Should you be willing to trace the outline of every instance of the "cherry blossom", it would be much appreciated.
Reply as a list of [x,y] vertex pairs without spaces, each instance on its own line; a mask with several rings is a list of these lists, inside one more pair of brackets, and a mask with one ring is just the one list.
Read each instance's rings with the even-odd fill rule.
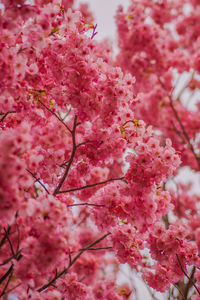
[[[120,284],[121,265],[125,264],[154,290],[167,294],[174,299],[186,299],[190,294],[192,300],[200,300],[200,243],[199,194],[193,191],[193,183],[180,179],[186,167],[198,177],[200,165],[199,138],[200,120],[198,99],[193,110],[186,103],[192,100],[191,92],[199,91],[200,56],[199,21],[200,1],[179,0],[175,1],[132,0],[126,12],[121,6],[116,13],[119,53],[115,58],[110,40],[97,42],[98,27],[88,5],[82,4],[76,11],[71,0],[2,1],[0,16],[0,183],[0,296],[6,299],[13,294],[19,299],[106,299],[136,299],[135,288],[130,280]],[[177,92],[183,74],[191,75],[188,82]],[[190,93],[190,100],[184,101],[184,94]]]

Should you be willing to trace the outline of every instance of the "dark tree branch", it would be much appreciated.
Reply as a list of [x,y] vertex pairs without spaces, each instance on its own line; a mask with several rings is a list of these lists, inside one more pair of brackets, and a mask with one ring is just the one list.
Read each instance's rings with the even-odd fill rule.
[[[101,247],[97,248],[90,248],[86,250],[91,251],[104,250],[111,249],[114,247]],[[86,249],[84,248],[80,249],[82,250]]]
[[1,241],[0,242],[0,249],[2,247],[6,240],[8,235],[9,235],[11,227],[9,225],[8,228],[5,232],[5,228],[4,230],[5,234]]
[[20,283],[18,284],[12,288],[8,290],[5,292],[4,291],[4,296],[8,294],[14,290],[22,284]]
[[67,205],[67,207],[82,206],[87,206],[85,205],[89,206],[104,207],[105,207],[105,205],[101,205],[88,203],[79,203],[77,204],[71,204]]
[[182,265],[179,257],[177,253],[176,256],[180,267],[183,273],[188,279],[194,287],[200,296],[200,291],[199,290],[195,284],[192,280],[187,274],[184,269]]
[[54,285],[55,281],[62,276],[68,273],[68,272],[71,267],[83,253],[91,248],[104,239],[109,235],[111,234],[110,232],[104,235],[100,238],[96,240],[96,241],[92,243],[87,247],[84,247],[86,248],[80,250],[80,251],[72,260],[71,255],[70,253],[69,256],[69,262],[68,267],[63,269],[62,271],[58,272],[56,270],[56,273],[53,279],[51,279],[48,283],[44,285],[36,291],[40,292],[44,291],[44,290],[53,285]]
[[191,272],[191,273],[189,277],[189,279],[185,287],[184,294],[187,299],[187,297],[190,289],[193,285],[193,280],[196,269],[194,265]]
[[[11,257],[6,261],[8,262],[13,258],[18,261],[22,257],[21,252],[21,248],[19,251],[20,239],[20,233],[18,223],[17,225],[18,239],[17,248],[15,252],[11,241],[9,237],[8,231],[5,227],[4,230],[6,235],[6,239],[7,239],[12,253],[12,257]],[[5,261],[0,265],[3,265],[7,262]]]
[[74,121],[73,128],[71,132],[72,136],[73,147],[72,150],[71,156],[69,160],[65,171],[60,181],[53,194],[54,196],[59,193],[60,190],[67,176],[72,163],[74,158],[77,147],[76,143],[76,139],[75,135],[77,124],[77,116],[75,116]]
[[36,174],[27,169],[26,169],[33,177],[36,181],[37,182],[42,186],[47,193],[47,194],[51,194],[50,193],[43,183],[42,183],[40,179],[36,177]]
[[12,264],[7,273],[9,274],[6,276],[9,276],[7,281],[0,295],[1,298],[4,294],[5,296],[6,290],[13,274],[13,266]]
[[65,127],[71,134],[72,132],[72,130],[67,126],[69,125],[65,124],[63,120],[54,112],[48,107],[39,99],[38,100],[38,101],[41,105],[45,107],[46,109],[47,110],[57,118]]
[[16,113],[16,111],[10,111],[6,112],[5,115],[4,113],[0,113],[0,115],[3,115],[3,116],[0,120],[0,122],[3,122],[4,120],[8,115],[9,114]]
[[188,135],[182,122],[177,111],[174,106],[173,101],[171,94],[169,94],[165,86],[160,78],[158,76],[158,80],[163,88],[167,93],[168,99],[169,97],[170,105],[171,107],[175,117],[180,126],[181,129],[184,137],[185,137],[187,143],[195,158],[200,169],[200,159],[196,154],[193,146]]
[[181,299],[186,300],[187,300],[184,295],[179,286],[177,285],[179,284],[174,283],[176,284],[173,284],[177,289],[179,291],[179,295],[180,293],[181,295],[183,298]]
[[87,186],[83,186],[78,188],[69,189],[69,190],[60,191],[56,194],[62,193],[65,193],[77,191],[92,187],[94,187],[98,185],[102,185],[112,181],[123,180],[127,183],[128,182],[126,182],[124,177],[120,177],[118,178],[111,178],[107,180],[101,182],[85,185]]
[[5,274],[0,278],[0,284],[9,276],[11,272],[13,272],[14,265],[12,264]]

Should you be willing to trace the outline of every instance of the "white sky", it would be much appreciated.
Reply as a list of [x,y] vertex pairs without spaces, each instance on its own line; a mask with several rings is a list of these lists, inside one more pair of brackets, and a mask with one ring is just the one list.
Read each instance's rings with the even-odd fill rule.
[[[77,8],[80,3],[88,3],[90,8],[94,15],[95,19],[95,23],[97,23],[97,30],[98,34],[95,37],[96,40],[101,40],[104,38],[109,38],[113,41],[112,42],[115,49],[117,44],[116,36],[117,38],[116,32],[115,19],[114,19],[117,8],[119,5],[123,5],[124,8],[127,8],[130,2],[129,0],[80,0],[76,0],[75,3],[75,8],[76,6]],[[116,48],[115,51],[113,52],[116,52]]]

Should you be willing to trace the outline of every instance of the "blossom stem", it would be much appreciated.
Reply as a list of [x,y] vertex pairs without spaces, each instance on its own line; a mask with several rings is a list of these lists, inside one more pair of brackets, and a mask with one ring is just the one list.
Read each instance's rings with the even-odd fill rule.
[[124,180],[124,177],[120,177],[118,178],[111,178],[107,180],[101,182],[90,184],[77,188],[70,189],[68,190],[60,191],[57,193],[66,193],[75,191],[82,190],[87,188],[94,187],[98,185],[100,185],[113,181],[120,180]]
[[183,135],[184,136],[187,143],[195,158],[200,169],[200,159],[196,154],[193,146],[187,133],[183,124],[175,107],[174,106],[172,98],[172,96],[168,93],[166,88],[161,79],[158,76],[158,80],[163,88],[167,93],[167,95],[170,101],[170,105],[174,114],[175,117],[181,128]]
[[199,290],[195,284],[187,274],[183,268],[183,266],[182,265],[179,257],[177,253],[176,256],[180,267],[185,276],[186,276],[191,283],[194,287],[200,296],[200,291]]
[[60,190],[67,176],[72,163],[74,158],[77,147],[76,143],[76,139],[75,135],[77,124],[77,114],[74,119],[73,130],[71,131],[72,137],[73,147],[70,159],[68,162],[67,166],[62,178],[61,179],[53,194],[54,196],[59,193]]
[[64,124],[64,121],[54,112],[47,106],[39,99],[38,100],[38,101],[41,105],[45,107],[46,109],[47,110],[57,118],[67,129],[71,134],[72,132],[72,131],[68,126],[65,122]]
[[105,205],[96,204],[86,203],[80,203],[76,204],[71,204],[67,205],[67,207],[82,206],[86,206],[84,205],[91,206],[104,207]]
[[4,113],[0,113],[0,115],[3,115],[3,116],[0,120],[1,123],[2,121],[3,123],[4,119],[9,115],[7,114],[16,113],[16,111],[10,111],[6,112],[5,115]]
[[71,256],[71,252],[70,254],[70,258],[68,267],[63,269],[62,271],[58,272],[56,270],[56,273],[53,279],[52,279],[46,284],[41,287],[42,288],[37,289],[38,292],[42,292],[43,291],[49,287],[53,285],[54,285],[55,281],[63,275],[67,274],[69,270],[71,267],[82,254],[87,250],[88,250],[104,239],[109,235],[111,234],[109,231],[108,233],[104,235],[88,246],[80,250],[78,254],[72,259]]
[[32,172],[30,170],[26,169],[36,180],[36,182],[38,182],[44,189],[47,193],[47,194],[51,194],[50,193],[43,183],[42,183],[40,179],[36,177],[36,175]]

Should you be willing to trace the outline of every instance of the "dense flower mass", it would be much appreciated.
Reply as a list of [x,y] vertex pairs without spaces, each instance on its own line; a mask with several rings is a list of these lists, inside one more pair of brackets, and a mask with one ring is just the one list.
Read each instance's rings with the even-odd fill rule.
[[[0,13],[0,210],[0,298],[7,299],[14,294],[18,299],[115,300],[136,299],[136,290],[130,280],[120,283],[121,265],[126,263],[129,268],[142,277],[147,285],[157,291],[168,292],[168,299],[200,299],[200,195],[194,191],[192,182],[182,180],[184,172],[187,168],[198,178],[200,168],[200,107],[198,100],[193,101],[194,94],[198,96],[200,68],[200,2],[193,0],[130,0],[130,6],[126,12],[120,6],[116,14],[119,52],[116,58],[112,54],[112,49],[107,41],[98,42],[94,39],[97,33],[94,18],[87,5],[83,4],[75,11],[72,0],[1,0]],[[179,85],[184,73],[189,79],[186,84]],[[185,102],[184,94],[189,94],[189,99]]]

